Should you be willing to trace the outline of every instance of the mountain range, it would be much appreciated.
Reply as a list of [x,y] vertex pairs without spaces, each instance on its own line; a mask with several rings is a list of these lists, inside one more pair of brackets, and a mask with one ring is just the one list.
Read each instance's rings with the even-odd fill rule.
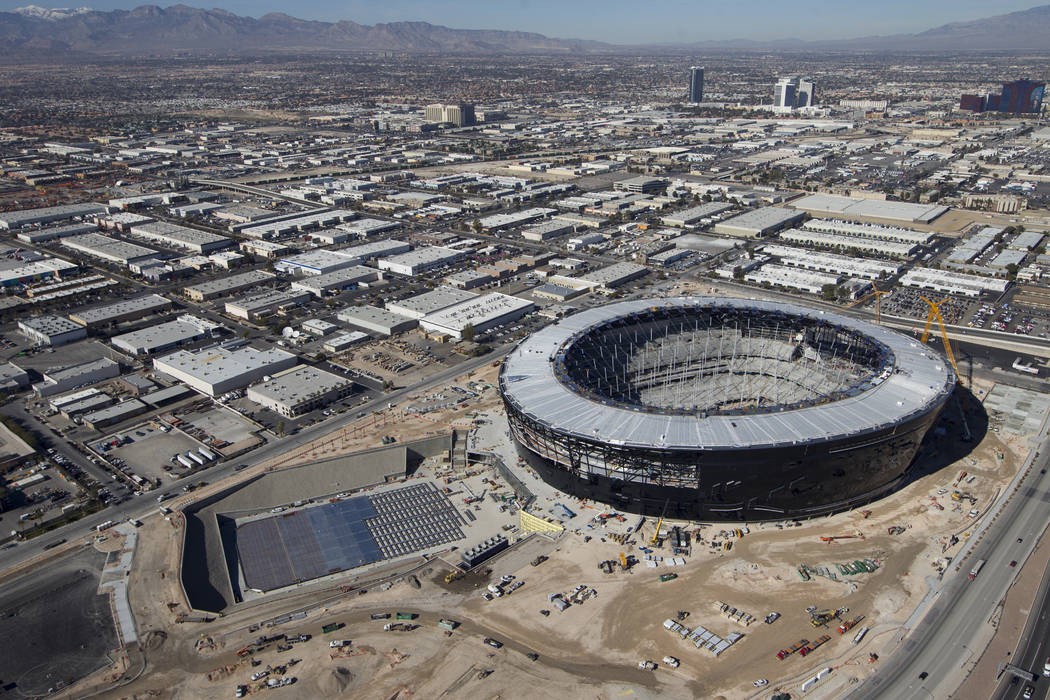
[[86,7],[46,9],[30,5],[11,12],[0,12],[0,52],[13,53],[35,49],[49,53],[78,52],[136,55],[178,52],[211,53],[243,53],[277,51],[384,51],[459,54],[572,54],[633,52],[642,49],[676,51],[743,49],[898,51],[994,51],[1047,50],[1050,33],[1050,4],[968,22],[951,23],[920,33],[870,37],[846,40],[712,41],[654,47],[620,46],[595,41],[551,38],[532,32],[455,29],[423,22],[396,22],[367,26],[350,21],[328,22],[304,20],[276,12],[257,18],[241,16],[219,9],[206,10],[179,4],[166,8],[146,4],[133,10],[97,11]]

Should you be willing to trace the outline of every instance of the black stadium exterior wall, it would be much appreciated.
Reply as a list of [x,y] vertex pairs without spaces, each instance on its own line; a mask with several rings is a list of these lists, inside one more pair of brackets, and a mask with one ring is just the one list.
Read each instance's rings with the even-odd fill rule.
[[[571,495],[606,503],[622,511],[658,516],[666,511],[668,517],[714,521],[757,520],[810,517],[850,509],[885,495],[901,484],[926,434],[942,410],[944,402],[919,416],[885,429],[837,441],[814,441],[778,447],[673,451],[589,443],[578,438],[557,434],[517,412],[509,402],[504,402],[518,453],[552,486]],[[574,469],[534,452],[522,441],[521,435],[545,433],[545,440],[563,445],[575,443],[580,449],[605,451],[606,475],[625,465],[661,462],[694,471],[698,487],[670,486],[618,479]]]

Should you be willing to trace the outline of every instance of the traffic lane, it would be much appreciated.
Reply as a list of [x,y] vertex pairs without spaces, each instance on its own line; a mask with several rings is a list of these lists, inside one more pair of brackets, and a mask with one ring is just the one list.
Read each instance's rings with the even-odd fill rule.
[[[933,606],[902,647],[890,657],[884,670],[850,694],[850,698],[924,698],[929,696],[928,688],[945,681],[949,673],[955,672],[971,654],[969,644],[980,631],[1004,593],[1015,570],[1008,565],[1008,553],[1001,545],[1036,527],[1031,523],[1047,524],[1047,510],[1042,498],[1033,498],[1037,490],[1028,486],[1045,488],[1048,480],[1046,475],[1034,470],[1022,483],[1020,493],[986,532],[984,541],[973,550],[966,561],[970,564],[984,558],[988,563],[974,582],[967,581],[964,571],[954,575],[941,592]],[[1048,441],[1044,440],[1040,449],[1046,455]],[[919,679],[919,673],[928,673],[927,679]],[[1045,456],[1039,466],[1046,466]]]
[[[1046,698],[1050,689],[1050,682],[1042,676],[1044,664],[1048,661],[1047,655],[1050,648],[1050,629],[1047,625],[1050,613],[1050,568],[1046,568],[1041,585],[1041,595],[1033,604],[1032,610],[1040,613],[1034,628],[1025,631],[1030,632],[1022,650],[1011,662],[1036,674],[1040,677],[1032,684],[1035,689],[1034,698]],[[1008,681],[1004,680],[992,697],[996,700],[1007,700],[1017,697],[1022,697],[1025,683],[1012,679]]]

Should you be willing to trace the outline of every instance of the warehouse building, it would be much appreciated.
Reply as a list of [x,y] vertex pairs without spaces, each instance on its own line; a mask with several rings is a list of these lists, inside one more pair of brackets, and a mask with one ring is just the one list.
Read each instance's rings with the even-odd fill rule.
[[801,230],[822,232],[910,244],[919,246],[927,244],[933,234],[900,227],[835,220],[812,219],[801,224]]
[[185,288],[184,292],[188,298],[200,302],[223,297],[265,283],[273,281],[276,277],[272,274],[261,270],[256,270],[230,276],[226,276]]
[[517,212],[491,215],[480,219],[480,223],[483,229],[489,231],[497,231],[513,227],[526,225],[545,218],[553,214],[558,213],[556,209],[537,207]]
[[339,249],[343,254],[357,257],[364,261],[370,261],[381,257],[397,255],[411,250],[412,246],[405,242],[391,239],[387,239],[363,244],[351,247]]
[[250,255],[268,260],[275,260],[293,253],[296,250],[292,247],[283,243],[259,240],[250,240],[248,241],[242,241],[239,245],[240,250],[245,253]]
[[1011,266],[1020,267],[1027,255],[1027,251],[1009,248],[1005,248],[991,260],[987,263],[988,267],[1002,270]]
[[418,320],[430,314],[476,297],[475,293],[444,286],[425,293],[399,301],[388,302],[385,306],[387,310],[400,315]]
[[274,348],[261,350],[236,343],[204,349],[196,352],[180,351],[155,359],[153,363],[155,370],[182,382],[199,392],[213,397],[233,390],[242,388],[267,376],[295,366],[297,362],[296,355]]
[[238,318],[251,321],[264,316],[268,316],[284,309],[296,307],[309,302],[312,295],[308,292],[300,290],[270,290],[225,303],[226,313]]
[[445,284],[460,289],[470,289],[482,286],[495,280],[493,276],[476,270],[465,270],[445,277],[444,280]]
[[80,267],[76,264],[57,258],[45,258],[31,261],[5,260],[0,259],[0,286],[8,287],[42,281],[47,279],[60,277],[62,273],[75,271]]
[[818,215],[829,215],[851,219],[877,219],[910,223],[928,224],[949,210],[948,207],[930,204],[920,204],[824,194],[811,194],[794,201],[789,205],[796,209]]
[[736,237],[755,238],[764,237],[804,219],[804,213],[778,207],[766,207],[759,209],[752,210],[718,223],[712,228],[712,232]]
[[73,321],[88,328],[92,328],[139,319],[157,313],[169,310],[172,306],[171,300],[156,294],[150,294],[144,296],[117,302],[98,307],[77,310],[69,314],[69,318]]
[[61,240],[61,246],[88,256],[124,266],[159,255],[157,250],[130,243],[102,234],[89,233],[84,235],[68,237]]
[[337,325],[321,319],[308,319],[301,324],[303,330],[311,334],[319,337],[323,337],[335,332],[340,328]]
[[1009,280],[967,274],[958,272],[926,268],[912,268],[900,278],[901,285],[975,298],[986,292],[1000,294],[1006,290],[1010,284]]
[[67,419],[73,420],[75,416],[101,409],[113,404],[117,401],[110,395],[95,388],[88,389],[54,397],[49,402],[52,409],[58,411]]
[[379,259],[378,263],[379,269],[407,276],[414,276],[435,268],[441,267],[460,260],[465,255],[462,251],[441,247],[424,247],[409,252]]
[[734,209],[735,205],[718,202],[709,202],[704,204],[667,215],[660,219],[663,224],[680,228],[691,227],[704,223],[706,219],[723,214]]
[[838,274],[792,268],[782,265],[767,263],[758,268],[752,270],[745,273],[745,280],[760,285],[767,283],[772,286],[799,290],[818,295],[826,284],[837,285],[842,278]]
[[43,372],[43,381],[33,386],[35,391],[41,398],[71,391],[80,387],[86,386],[117,377],[121,374],[119,364],[107,358],[99,359],[60,368],[50,369]]
[[66,225],[53,227],[32,231],[25,231],[17,234],[17,239],[23,242],[33,244],[37,244],[66,237],[80,235],[95,232],[98,230],[96,225],[92,223],[75,223]]
[[795,229],[789,229],[779,233],[779,239],[786,242],[816,247],[901,258],[908,258],[918,249],[915,244],[903,243],[852,236]]
[[115,347],[132,355],[142,356],[165,351],[185,344],[217,335],[223,327],[219,324],[191,315],[183,315],[174,320],[113,337],[111,342]]
[[986,227],[968,239],[957,244],[948,256],[945,262],[957,264],[969,264],[995,242],[996,237],[1002,233],[1003,229],[990,227]]
[[229,238],[216,234],[165,222],[153,222],[133,226],[129,229],[131,234],[164,246],[205,255],[230,247],[233,243]]
[[1031,251],[1038,247],[1042,242],[1044,237],[1044,233],[1036,231],[1023,231],[1017,235],[1007,243],[1007,247],[1019,250]]
[[467,326],[471,326],[476,333],[481,333],[517,320],[536,308],[533,302],[496,292],[492,292],[460,303],[428,315],[419,321],[420,325],[428,331],[445,334],[457,339],[462,339],[462,333]]
[[559,302],[565,302],[583,294],[589,290],[586,288],[576,288],[549,283],[534,288],[531,293],[534,298],[542,299]]
[[870,280],[874,280],[899,273],[901,265],[889,262],[865,258],[858,258],[814,251],[777,244],[769,244],[762,247],[763,252],[781,259],[784,265],[804,268]]
[[339,353],[343,352],[356,344],[370,339],[370,336],[365,333],[358,331],[353,331],[340,334],[332,337],[324,342],[322,346],[323,350],[330,353]]
[[575,231],[575,225],[569,222],[558,220],[549,220],[522,230],[522,237],[526,240],[542,242],[562,236]]
[[311,366],[303,365],[274,375],[271,379],[249,387],[246,395],[248,399],[286,417],[294,417],[338,401],[353,393],[353,382],[349,379]]
[[336,292],[362,285],[366,285],[381,279],[381,273],[374,269],[360,265],[355,265],[323,274],[311,276],[307,276],[292,282],[291,289],[299,291],[303,291],[318,297],[322,297],[329,293]]
[[291,218],[282,218],[278,220],[240,228],[240,233],[251,238],[270,240],[294,233],[303,232],[334,225],[357,218],[357,214],[353,211],[336,209],[329,211],[313,212]]
[[345,308],[337,313],[336,318],[353,327],[375,334],[387,336],[413,329],[417,326],[417,321],[370,305],[364,305]]
[[11,362],[0,364],[0,391],[9,392],[16,392],[29,387],[30,382],[29,375],[26,371]]
[[337,229],[344,231],[357,238],[366,238],[370,235],[378,233],[392,231],[400,229],[402,225],[398,222],[371,218],[362,218],[336,226]]
[[27,225],[47,223],[71,219],[78,217],[85,217],[108,212],[108,207],[104,205],[95,203],[85,203],[83,204],[72,204],[0,213],[0,229],[9,230],[20,228]]
[[95,430],[110,426],[146,412],[148,408],[144,402],[136,398],[130,398],[120,403],[88,413],[83,416],[83,423]]
[[364,260],[345,249],[339,250],[315,249],[280,259],[274,266],[276,271],[295,276],[322,275],[344,268],[358,265]]
[[580,275],[577,278],[602,289],[610,290],[634,280],[645,276],[649,271],[646,266],[630,263],[617,263],[607,267]]
[[44,345],[58,347],[87,337],[87,332],[84,327],[66,318],[54,315],[43,315],[23,319],[18,321],[18,327],[23,334],[38,345]]

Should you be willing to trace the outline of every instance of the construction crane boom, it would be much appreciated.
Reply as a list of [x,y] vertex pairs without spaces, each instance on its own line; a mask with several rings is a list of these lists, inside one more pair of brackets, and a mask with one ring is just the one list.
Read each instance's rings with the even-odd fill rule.
[[881,296],[891,293],[888,290],[884,291],[879,290],[873,283],[872,286],[874,291],[863,296],[845,307],[847,310],[863,303],[874,297],[875,301],[876,321],[877,324],[881,325]]
[[940,306],[949,300],[947,298],[935,303],[923,296],[919,298],[930,306],[921,340],[924,345],[929,337],[931,325],[936,321],[940,332],[946,355],[955,372],[957,381],[961,382],[961,376],[950,342],[942,316],[940,312]]

